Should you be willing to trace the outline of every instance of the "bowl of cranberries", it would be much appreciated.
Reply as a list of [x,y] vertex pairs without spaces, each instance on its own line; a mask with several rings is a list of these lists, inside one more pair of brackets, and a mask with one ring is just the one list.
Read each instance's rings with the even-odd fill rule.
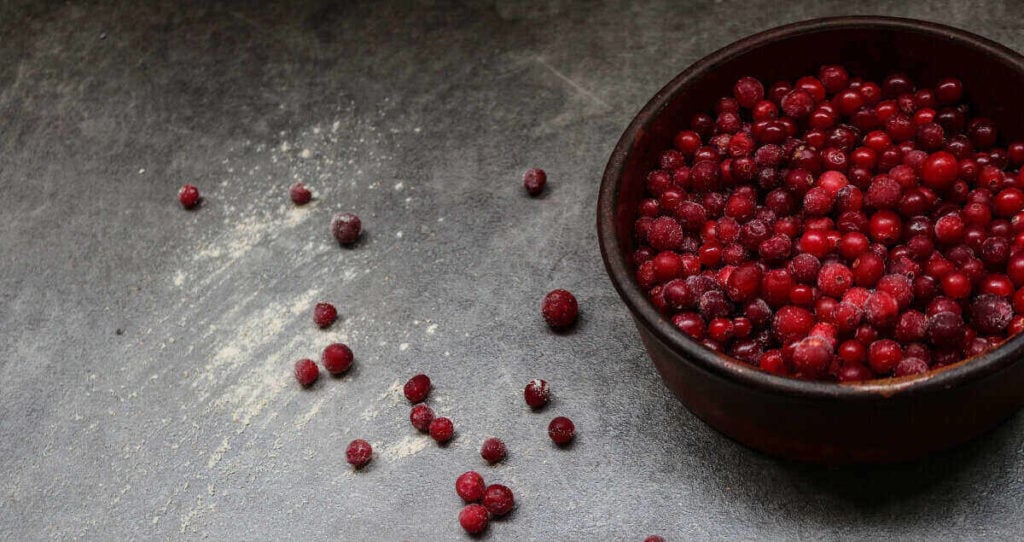
[[643,343],[666,384],[691,411],[725,434],[757,450],[792,459],[837,464],[909,460],[965,441],[992,428],[1024,404],[1024,168],[1024,58],[1003,46],[964,31],[922,21],[877,17],[845,17],[806,21],[769,30],[727,46],[692,65],[661,89],[632,121],[613,152],[603,179],[598,207],[599,238],[609,276],[635,319]]

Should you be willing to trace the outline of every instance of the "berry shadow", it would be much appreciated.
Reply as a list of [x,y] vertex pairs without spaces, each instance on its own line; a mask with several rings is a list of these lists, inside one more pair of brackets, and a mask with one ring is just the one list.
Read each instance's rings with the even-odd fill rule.
[[569,336],[583,331],[587,326],[587,322],[581,311],[574,323],[568,326],[557,328],[552,328],[546,325],[545,326],[549,331],[552,334],[560,336]]
[[356,241],[349,243],[342,243],[336,240],[336,244],[341,248],[345,250],[356,250],[366,245],[372,238],[372,234],[366,231],[362,231]]

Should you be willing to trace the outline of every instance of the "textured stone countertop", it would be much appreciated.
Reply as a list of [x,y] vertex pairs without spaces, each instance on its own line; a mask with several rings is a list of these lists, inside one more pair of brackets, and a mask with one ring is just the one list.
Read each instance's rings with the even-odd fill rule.
[[[1014,2],[688,2],[587,4],[425,0],[400,4],[368,2],[217,3],[1,3],[0,8],[0,487],[0,539],[462,540],[453,479],[471,468],[514,489],[519,507],[482,537],[491,540],[638,540],[657,532],[670,539],[1011,539],[1024,537],[1024,418],[1016,416],[993,433],[957,450],[904,466],[831,470],[773,460],[731,442],[688,413],[661,383],[604,272],[596,242],[594,212],[600,175],[621,130],[652,94],[685,66],[731,41],[775,25],[849,10],[924,18],[961,27],[1024,51],[1024,19]],[[430,403],[456,423],[456,439],[444,449],[410,428],[399,384],[416,372],[427,372],[437,385]],[[290,375],[292,363],[339,339],[353,346],[358,364],[347,376],[300,390]],[[555,287],[571,289],[582,302],[582,322],[571,334],[551,334],[537,314],[540,297]],[[341,250],[328,235],[329,217],[341,209],[362,215],[367,236],[355,249]],[[521,388],[534,376],[550,381],[556,400],[539,414],[524,408]],[[546,435],[547,422],[557,414],[574,418],[580,434],[572,449],[553,448]],[[344,447],[357,436],[372,441],[377,454],[369,469],[353,473],[344,461]],[[519,181],[527,166],[547,169],[550,191],[538,201],[525,197]],[[476,451],[487,435],[501,436],[511,450],[506,463],[487,468]],[[309,313],[317,300],[335,301],[344,318],[328,331],[315,330]],[[174,198],[184,182],[197,183],[206,198],[201,210],[186,213]],[[315,202],[298,210],[287,201],[287,187],[298,179],[314,188]]]

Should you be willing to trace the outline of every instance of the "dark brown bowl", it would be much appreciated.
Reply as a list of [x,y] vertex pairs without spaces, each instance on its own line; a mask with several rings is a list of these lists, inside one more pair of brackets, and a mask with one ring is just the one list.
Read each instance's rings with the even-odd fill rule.
[[878,17],[843,17],[807,21],[779,27],[733,43],[690,66],[657,93],[633,120],[613,151],[602,181],[597,218],[602,255],[613,283],[635,319],[642,341],[666,384],[691,411],[727,436],[758,450],[791,459],[832,464],[893,462],[912,459],[968,440],[992,428],[1024,405],[1024,336],[1017,336],[988,354],[915,377],[846,384],[804,381],[776,376],[700,346],[680,332],[653,307],[637,284],[628,258],[634,249],[633,228],[636,207],[644,191],[644,174],[654,168],[660,152],[671,147],[673,137],[695,113],[708,111],[718,97],[730,94],[733,81],[750,74],[768,83],[815,72],[821,64],[843,64],[854,74],[878,80],[895,71],[907,73],[920,83],[931,84],[946,75],[962,78],[973,110],[996,120],[1004,138],[1024,139],[1024,57],[996,43],[955,28],[913,20]]

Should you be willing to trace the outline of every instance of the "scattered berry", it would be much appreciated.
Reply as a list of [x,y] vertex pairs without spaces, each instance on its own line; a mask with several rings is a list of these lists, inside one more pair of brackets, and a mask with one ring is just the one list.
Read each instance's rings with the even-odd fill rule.
[[347,462],[357,469],[362,467],[369,463],[372,457],[372,447],[367,441],[360,439],[354,439],[348,446],[346,452],[346,458]]
[[333,375],[339,375],[345,372],[351,367],[354,358],[353,353],[347,345],[340,343],[334,343],[327,346],[324,350],[322,356],[322,363],[325,369]]
[[485,489],[481,503],[493,516],[502,516],[511,511],[514,506],[514,497],[512,492],[508,487],[498,484],[492,484]]
[[552,441],[559,445],[566,445],[574,439],[575,433],[575,427],[573,423],[569,418],[563,417],[555,417],[550,423],[548,429],[548,434]]
[[452,421],[445,417],[438,417],[433,419],[429,425],[429,434],[437,443],[442,444],[447,443],[453,437],[454,429]]
[[506,455],[506,448],[504,443],[498,438],[488,438],[483,442],[480,453],[483,459],[492,464],[500,461],[504,459]]
[[295,363],[294,370],[294,374],[299,383],[304,387],[308,387],[316,381],[319,375],[319,370],[316,364],[311,359],[301,359]]
[[539,196],[543,191],[546,184],[546,174],[543,169],[531,168],[524,173],[523,182],[525,188],[530,196]]
[[524,390],[524,397],[528,406],[534,409],[540,408],[547,404],[550,398],[550,391],[548,383],[541,379],[532,379],[526,386]]
[[331,223],[331,229],[332,233],[338,242],[343,245],[349,245],[353,244],[359,239],[361,232],[361,220],[355,214],[349,213],[339,213],[334,216]]
[[455,486],[457,494],[467,503],[476,502],[483,497],[485,489],[485,483],[483,477],[475,471],[469,471],[464,473],[457,478]]
[[312,198],[312,192],[301,182],[297,182],[290,187],[289,192],[291,200],[297,205],[300,206],[304,205],[310,202]]
[[554,329],[559,329],[568,327],[575,323],[578,313],[578,304],[576,298],[569,292],[563,289],[557,289],[548,293],[544,298],[542,304],[542,315],[549,326]]
[[331,303],[322,302],[315,305],[313,313],[313,319],[316,325],[321,328],[326,328],[333,324],[337,318],[338,314],[336,309]]
[[425,433],[428,432],[435,416],[433,410],[426,404],[421,403],[412,407],[410,414],[410,423],[418,430]]
[[198,205],[201,199],[199,191],[197,187],[190,184],[186,184],[179,190],[178,197],[180,204],[186,209],[192,209]]
[[489,521],[489,513],[485,507],[479,504],[472,503],[465,506],[459,514],[459,523],[466,532],[470,534],[477,534],[483,532],[487,528]]
[[429,377],[424,374],[417,374],[406,382],[403,388],[403,392],[406,398],[413,404],[423,402],[428,396],[432,386]]

